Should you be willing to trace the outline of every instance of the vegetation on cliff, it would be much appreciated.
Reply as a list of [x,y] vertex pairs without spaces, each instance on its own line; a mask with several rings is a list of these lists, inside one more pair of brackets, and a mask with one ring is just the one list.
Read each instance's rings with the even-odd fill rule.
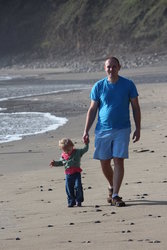
[[32,60],[48,58],[52,59],[57,58],[85,57],[92,58],[101,57],[113,51],[120,54],[123,53],[162,53],[166,51],[166,45],[167,39],[166,35],[167,27],[167,0],[89,0],[27,0],[29,1],[17,0],[13,1],[9,0],[0,0],[0,54],[1,58],[12,58],[17,57],[17,61],[25,59]]

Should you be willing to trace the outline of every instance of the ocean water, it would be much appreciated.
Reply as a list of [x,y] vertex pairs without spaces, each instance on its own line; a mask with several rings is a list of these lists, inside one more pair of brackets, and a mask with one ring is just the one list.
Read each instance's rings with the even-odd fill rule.
[[60,126],[62,126],[69,120],[65,117],[57,117],[49,113],[35,112],[26,112],[8,113],[6,108],[1,106],[1,102],[5,100],[26,97],[35,96],[52,93],[56,93],[61,91],[68,91],[80,89],[88,88],[88,84],[86,84],[81,81],[79,82],[75,80],[73,84],[71,81],[49,81],[38,79],[27,79],[23,77],[17,76],[14,77],[9,75],[0,76],[0,143],[19,140],[28,135],[33,135],[46,132],[52,130],[56,130]]

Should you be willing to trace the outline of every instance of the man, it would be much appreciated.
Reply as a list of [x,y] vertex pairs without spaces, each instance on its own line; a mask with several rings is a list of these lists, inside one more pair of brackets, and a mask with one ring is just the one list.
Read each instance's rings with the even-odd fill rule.
[[[119,75],[118,73],[121,67],[119,61],[116,57],[111,57],[105,61],[104,67],[107,77],[95,83],[91,91],[90,98],[91,96],[91,103],[87,113],[86,122],[83,136],[83,140],[86,142],[89,138],[89,131],[95,119],[98,110],[98,118],[95,131],[95,146],[94,159],[100,160],[102,171],[104,175],[109,183],[109,195],[108,202],[119,207],[125,206],[125,202],[118,195],[124,175],[124,159],[128,157],[128,149],[131,129],[129,109],[129,104],[131,104],[135,126],[136,127],[133,136],[133,142],[137,142],[140,138],[140,127],[141,119],[140,108],[138,100],[138,92],[133,82]],[[111,159],[113,159],[114,165],[114,171],[112,168],[111,163]]]

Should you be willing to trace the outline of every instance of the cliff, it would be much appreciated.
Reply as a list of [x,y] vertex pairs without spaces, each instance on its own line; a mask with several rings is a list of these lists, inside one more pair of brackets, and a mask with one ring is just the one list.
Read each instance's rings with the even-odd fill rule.
[[167,28],[167,0],[95,0],[30,0],[26,1],[20,0],[10,1],[12,0],[0,0],[0,60],[8,64],[19,62],[29,62],[39,60],[62,60],[66,61],[79,58],[85,58],[97,60],[111,53],[122,55],[133,54],[140,54],[165,53],[166,49],[167,38],[166,34]]

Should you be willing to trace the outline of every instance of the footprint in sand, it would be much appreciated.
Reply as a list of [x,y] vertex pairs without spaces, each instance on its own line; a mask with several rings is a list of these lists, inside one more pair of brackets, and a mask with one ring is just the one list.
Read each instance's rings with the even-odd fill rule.
[[91,243],[91,241],[87,240],[89,241],[83,241],[80,243]]
[[[157,215],[159,216],[154,216],[154,218],[161,218],[161,215]],[[148,214],[149,217],[153,217],[153,215],[152,214]]]
[[68,224],[70,225],[76,225],[72,222],[70,223]]
[[103,210],[99,209],[94,210],[97,212],[101,212]]
[[52,224],[50,224],[49,223],[48,228],[54,227]]
[[131,230],[122,230],[121,233],[131,233]]
[[139,150],[133,150],[133,152],[140,153],[146,152],[150,152],[150,150],[148,149],[143,149]]
[[95,208],[99,208],[100,206],[99,205],[95,205]]
[[152,240],[154,241],[149,241],[149,243],[161,243],[161,241],[157,240]]

